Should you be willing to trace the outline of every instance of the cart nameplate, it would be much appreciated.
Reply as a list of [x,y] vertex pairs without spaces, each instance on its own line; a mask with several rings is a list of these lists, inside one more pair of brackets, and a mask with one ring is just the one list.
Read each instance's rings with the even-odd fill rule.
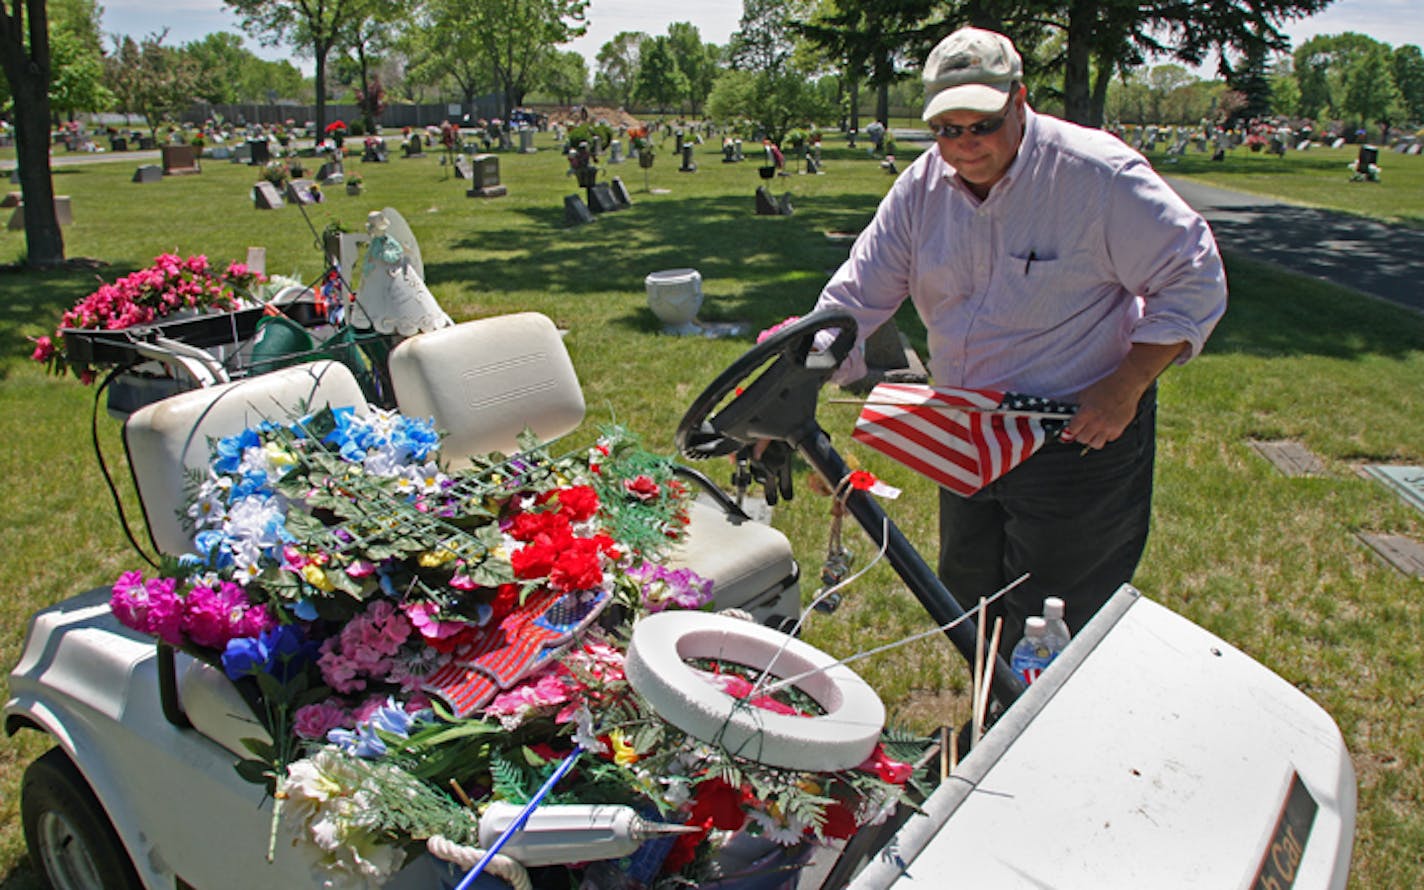
[[1317,802],[1313,799],[1297,773],[1292,772],[1288,793],[1259,868],[1251,886],[1255,890],[1286,890],[1293,886],[1303,857],[1304,846],[1310,833],[1318,808]]

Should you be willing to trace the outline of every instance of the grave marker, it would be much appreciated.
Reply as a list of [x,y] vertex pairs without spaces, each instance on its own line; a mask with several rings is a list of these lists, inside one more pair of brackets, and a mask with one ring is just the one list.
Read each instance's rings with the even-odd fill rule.
[[253,193],[254,204],[257,209],[279,209],[285,203],[281,194],[273,183],[264,180],[256,183],[253,188]]
[[245,142],[249,152],[249,157],[251,165],[264,165],[268,163],[272,160],[271,149],[270,143],[265,139],[256,139]]
[[1424,546],[1407,536],[1358,532],[1358,539],[1372,549],[1379,556],[1402,573],[1418,578],[1424,579]]
[[335,159],[323,163],[316,174],[316,180],[322,184],[336,177],[335,181],[340,182],[344,176],[343,162],[339,159]]
[[599,183],[587,189],[587,205],[594,213],[602,213],[616,211],[627,205],[620,205],[607,183]]
[[192,145],[168,145],[162,147],[161,152],[164,175],[183,175],[200,173],[196,155],[196,151]]
[[694,145],[690,142],[682,144],[681,153],[682,162],[679,171],[687,173],[696,172],[697,166],[693,158]]
[[620,205],[620,209],[631,207],[632,203],[630,194],[620,177],[613,177],[611,181],[611,190],[615,199]]
[[245,264],[249,270],[261,274],[265,274],[265,260],[266,258],[265,247],[249,247],[247,250]]
[[136,170],[131,181],[137,183],[151,183],[161,181],[163,174],[161,168],[156,165],[141,165]]
[[565,197],[564,202],[565,215],[564,220],[567,225],[577,225],[594,222],[595,218],[589,208],[577,194],[572,194]]
[[1364,473],[1382,483],[1414,508],[1424,512],[1424,467],[1397,465],[1366,465],[1363,469]]
[[312,193],[313,180],[305,179],[293,179],[288,182],[286,189],[286,196],[288,200],[300,205],[310,205],[318,202],[316,196]]
[[1317,457],[1306,449],[1300,443],[1292,441],[1251,441],[1250,446],[1270,462],[1285,475],[1289,477],[1316,476],[1325,474],[1325,466]]
[[773,197],[766,186],[761,186],[756,189],[755,203],[757,215],[789,216],[794,213],[790,198],[790,193],[785,193],[778,198]]
[[534,145],[534,132],[533,128],[523,127],[519,130],[520,140],[520,147],[519,152],[525,154],[530,154],[535,153],[539,150]]
[[608,164],[619,164],[624,163],[624,157],[622,153],[622,144],[620,140],[614,139],[611,143],[609,151],[609,155]]
[[[62,226],[72,224],[73,220],[70,196],[57,194],[54,198],[54,208],[57,223]],[[7,225],[8,230],[15,231],[23,229],[25,224],[24,213],[24,204],[22,200],[14,204],[14,209]]]
[[507,194],[507,187],[500,183],[499,160],[497,155],[485,153],[473,156],[468,162],[471,187],[467,192],[467,197],[499,197]]

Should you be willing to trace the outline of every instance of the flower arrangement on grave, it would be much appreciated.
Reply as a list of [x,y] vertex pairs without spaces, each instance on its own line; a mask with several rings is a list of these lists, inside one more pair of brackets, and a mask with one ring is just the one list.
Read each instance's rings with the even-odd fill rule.
[[358,172],[353,172],[345,175],[345,183],[348,194],[359,194],[363,191],[364,177]]
[[326,135],[339,150],[342,146],[347,132],[347,126],[342,120],[336,119],[326,126],[324,131]]
[[645,154],[653,156],[655,152],[655,146],[646,127],[637,127],[629,130],[627,135],[629,139],[631,148],[635,150],[640,158]]
[[96,371],[88,365],[75,365],[67,360],[64,329],[120,330],[138,325],[149,324],[181,311],[204,312],[231,312],[243,307],[265,278],[242,263],[233,262],[224,267],[213,266],[205,255],[179,256],[175,254],[162,254],[154,259],[150,266],[101,286],[64,313],[54,335],[37,337],[32,359],[46,363],[58,374],[72,369],[85,384],[93,382]]
[[[522,805],[573,751],[584,754],[548,797],[548,802],[625,804],[696,829],[679,838],[643,883],[671,887],[700,883],[715,850],[737,831],[789,845],[849,834],[886,816],[918,776],[906,762],[922,754],[923,744],[891,733],[860,768],[829,775],[770,768],[691,738],[662,720],[631,688],[623,667],[632,620],[653,611],[702,608],[711,596],[711,582],[664,564],[665,553],[684,535],[688,495],[667,460],[647,452],[624,429],[610,428],[588,449],[556,458],[526,436],[517,455],[488,454],[453,472],[439,461],[439,437],[430,423],[389,412],[321,409],[289,422],[268,422],[213,443],[210,467],[191,478],[189,506],[194,548],[155,578],[127,572],[114,585],[111,606],[120,622],[215,664],[237,682],[256,687],[267,740],[251,740],[238,772],[275,793],[274,819],[312,863],[316,876],[335,885],[377,888],[427,839],[438,835],[458,844],[476,844],[479,810],[495,799]],[[754,695],[749,677],[708,664],[708,680],[754,706],[789,714],[815,711],[799,691]]]
[[259,173],[259,179],[270,183],[280,191],[283,190],[292,177],[292,171],[290,165],[276,160],[265,163]]

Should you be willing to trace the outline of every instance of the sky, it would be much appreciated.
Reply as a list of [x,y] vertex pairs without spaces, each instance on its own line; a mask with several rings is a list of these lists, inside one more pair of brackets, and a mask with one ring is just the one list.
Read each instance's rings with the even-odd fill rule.
[[[580,52],[589,62],[590,74],[595,69],[595,56],[602,45],[620,31],[641,31],[653,35],[666,34],[669,23],[685,21],[696,25],[704,42],[725,44],[738,26],[742,5],[734,0],[589,0],[587,34],[562,48]],[[99,0],[104,8],[102,29],[105,33],[122,34],[140,38],[168,26],[166,45],[175,46],[199,39],[214,31],[238,31],[237,19],[223,8],[221,0]],[[1356,31],[1396,47],[1410,43],[1424,47],[1424,15],[1419,14],[1420,0],[1338,0],[1316,16],[1288,24],[1284,29],[1296,46],[1315,35]],[[285,50],[261,48],[253,38],[243,36],[247,48],[265,58],[285,58]],[[311,62],[293,59],[306,73],[311,74]]]

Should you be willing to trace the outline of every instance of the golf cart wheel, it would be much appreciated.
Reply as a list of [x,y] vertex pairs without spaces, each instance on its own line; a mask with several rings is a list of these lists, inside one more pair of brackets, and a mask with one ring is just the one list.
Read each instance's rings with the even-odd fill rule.
[[98,801],[73,763],[61,749],[53,748],[32,763],[24,773],[21,794],[21,815],[25,840],[32,860],[43,881],[55,890],[143,890],[137,874],[122,844]]

